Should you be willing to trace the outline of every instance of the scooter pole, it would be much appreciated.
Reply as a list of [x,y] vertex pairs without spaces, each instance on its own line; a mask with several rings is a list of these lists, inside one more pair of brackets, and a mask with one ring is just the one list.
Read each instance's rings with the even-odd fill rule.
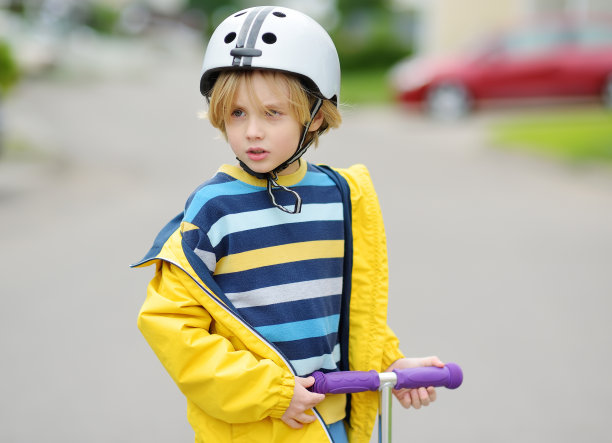
[[379,403],[378,408],[378,440],[380,443],[384,442],[391,443],[392,437],[392,390],[397,382],[397,377],[395,373],[390,372],[388,373],[379,373],[380,385],[378,392]]

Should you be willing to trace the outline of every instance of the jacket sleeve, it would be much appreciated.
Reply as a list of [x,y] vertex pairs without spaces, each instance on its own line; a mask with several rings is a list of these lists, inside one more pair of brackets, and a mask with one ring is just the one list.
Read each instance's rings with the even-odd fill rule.
[[242,423],[258,421],[268,416],[279,418],[288,407],[293,394],[294,378],[290,372],[267,359],[259,359],[247,350],[236,349],[231,340],[213,332],[215,321],[194,296],[200,289],[180,268],[162,261],[157,267],[157,272],[148,287],[147,297],[138,316],[138,327],[170,375],[188,399],[210,416],[229,423]]
[[397,337],[388,325],[385,325],[385,334],[383,352],[382,359],[382,371],[386,370],[392,363],[399,359],[404,357],[403,353],[399,350],[399,340]]

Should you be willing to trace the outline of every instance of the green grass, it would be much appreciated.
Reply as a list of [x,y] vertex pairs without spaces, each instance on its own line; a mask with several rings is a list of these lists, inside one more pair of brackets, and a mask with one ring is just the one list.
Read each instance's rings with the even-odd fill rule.
[[343,72],[342,77],[341,94],[340,99],[341,103],[350,105],[391,103],[392,96],[387,77],[387,70],[380,69]]
[[492,128],[492,139],[493,143],[502,147],[517,149],[522,149],[555,157],[575,163],[594,162],[612,163],[612,111],[603,109],[549,112],[545,114],[525,116],[508,121],[495,124]]

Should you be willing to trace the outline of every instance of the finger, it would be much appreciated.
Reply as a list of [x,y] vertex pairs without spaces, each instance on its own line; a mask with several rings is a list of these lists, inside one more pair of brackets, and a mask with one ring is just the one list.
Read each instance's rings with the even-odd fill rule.
[[432,356],[431,359],[432,366],[440,367],[444,367],[446,365],[436,356]]
[[405,408],[409,408],[411,405],[411,397],[408,389],[402,389],[401,390],[395,391],[396,398],[400,401],[401,405]]
[[446,365],[436,356],[428,356],[430,357],[425,357],[422,361],[422,366],[427,366],[444,367]]
[[422,406],[428,406],[430,402],[430,400],[428,392],[426,388],[419,388],[418,391],[419,399]]
[[302,414],[301,414],[295,419],[299,422],[304,424],[308,424],[313,422],[317,419],[316,418],[314,415],[304,413]]
[[316,406],[326,398],[327,397],[323,394],[313,393],[308,393],[310,394],[307,400],[305,401],[306,409],[310,409]]
[[287,424],[287,425],[293,429],[300,429],[304,426],[302,424],[297,421],[293,419],[287,419],[283,421]]
[[430,401],[431,402],[432,402],[436,401],[437,395],[437,393],[434,387],[428,387],[427,390],[429,395]]
[[301,377],[296,377],[296,381],[302,386],[306,388],[307,388],[311,387],[314,383],[315,382],[315,378],[311,376],[303,378]]
[[420,409],[421,405],[421,401],[419,395],[419,393],[417,389],[413,389],[409,392],[411,399],[411,405],[416,409]]

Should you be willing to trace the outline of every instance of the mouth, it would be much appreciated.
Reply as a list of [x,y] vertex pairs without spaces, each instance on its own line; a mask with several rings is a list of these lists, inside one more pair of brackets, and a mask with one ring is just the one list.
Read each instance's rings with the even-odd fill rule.
[[261,148],[249,148],[246,153],[249,158],[250,159],[254,161],[262,160],[267,157],[269,153],[265,149]]

